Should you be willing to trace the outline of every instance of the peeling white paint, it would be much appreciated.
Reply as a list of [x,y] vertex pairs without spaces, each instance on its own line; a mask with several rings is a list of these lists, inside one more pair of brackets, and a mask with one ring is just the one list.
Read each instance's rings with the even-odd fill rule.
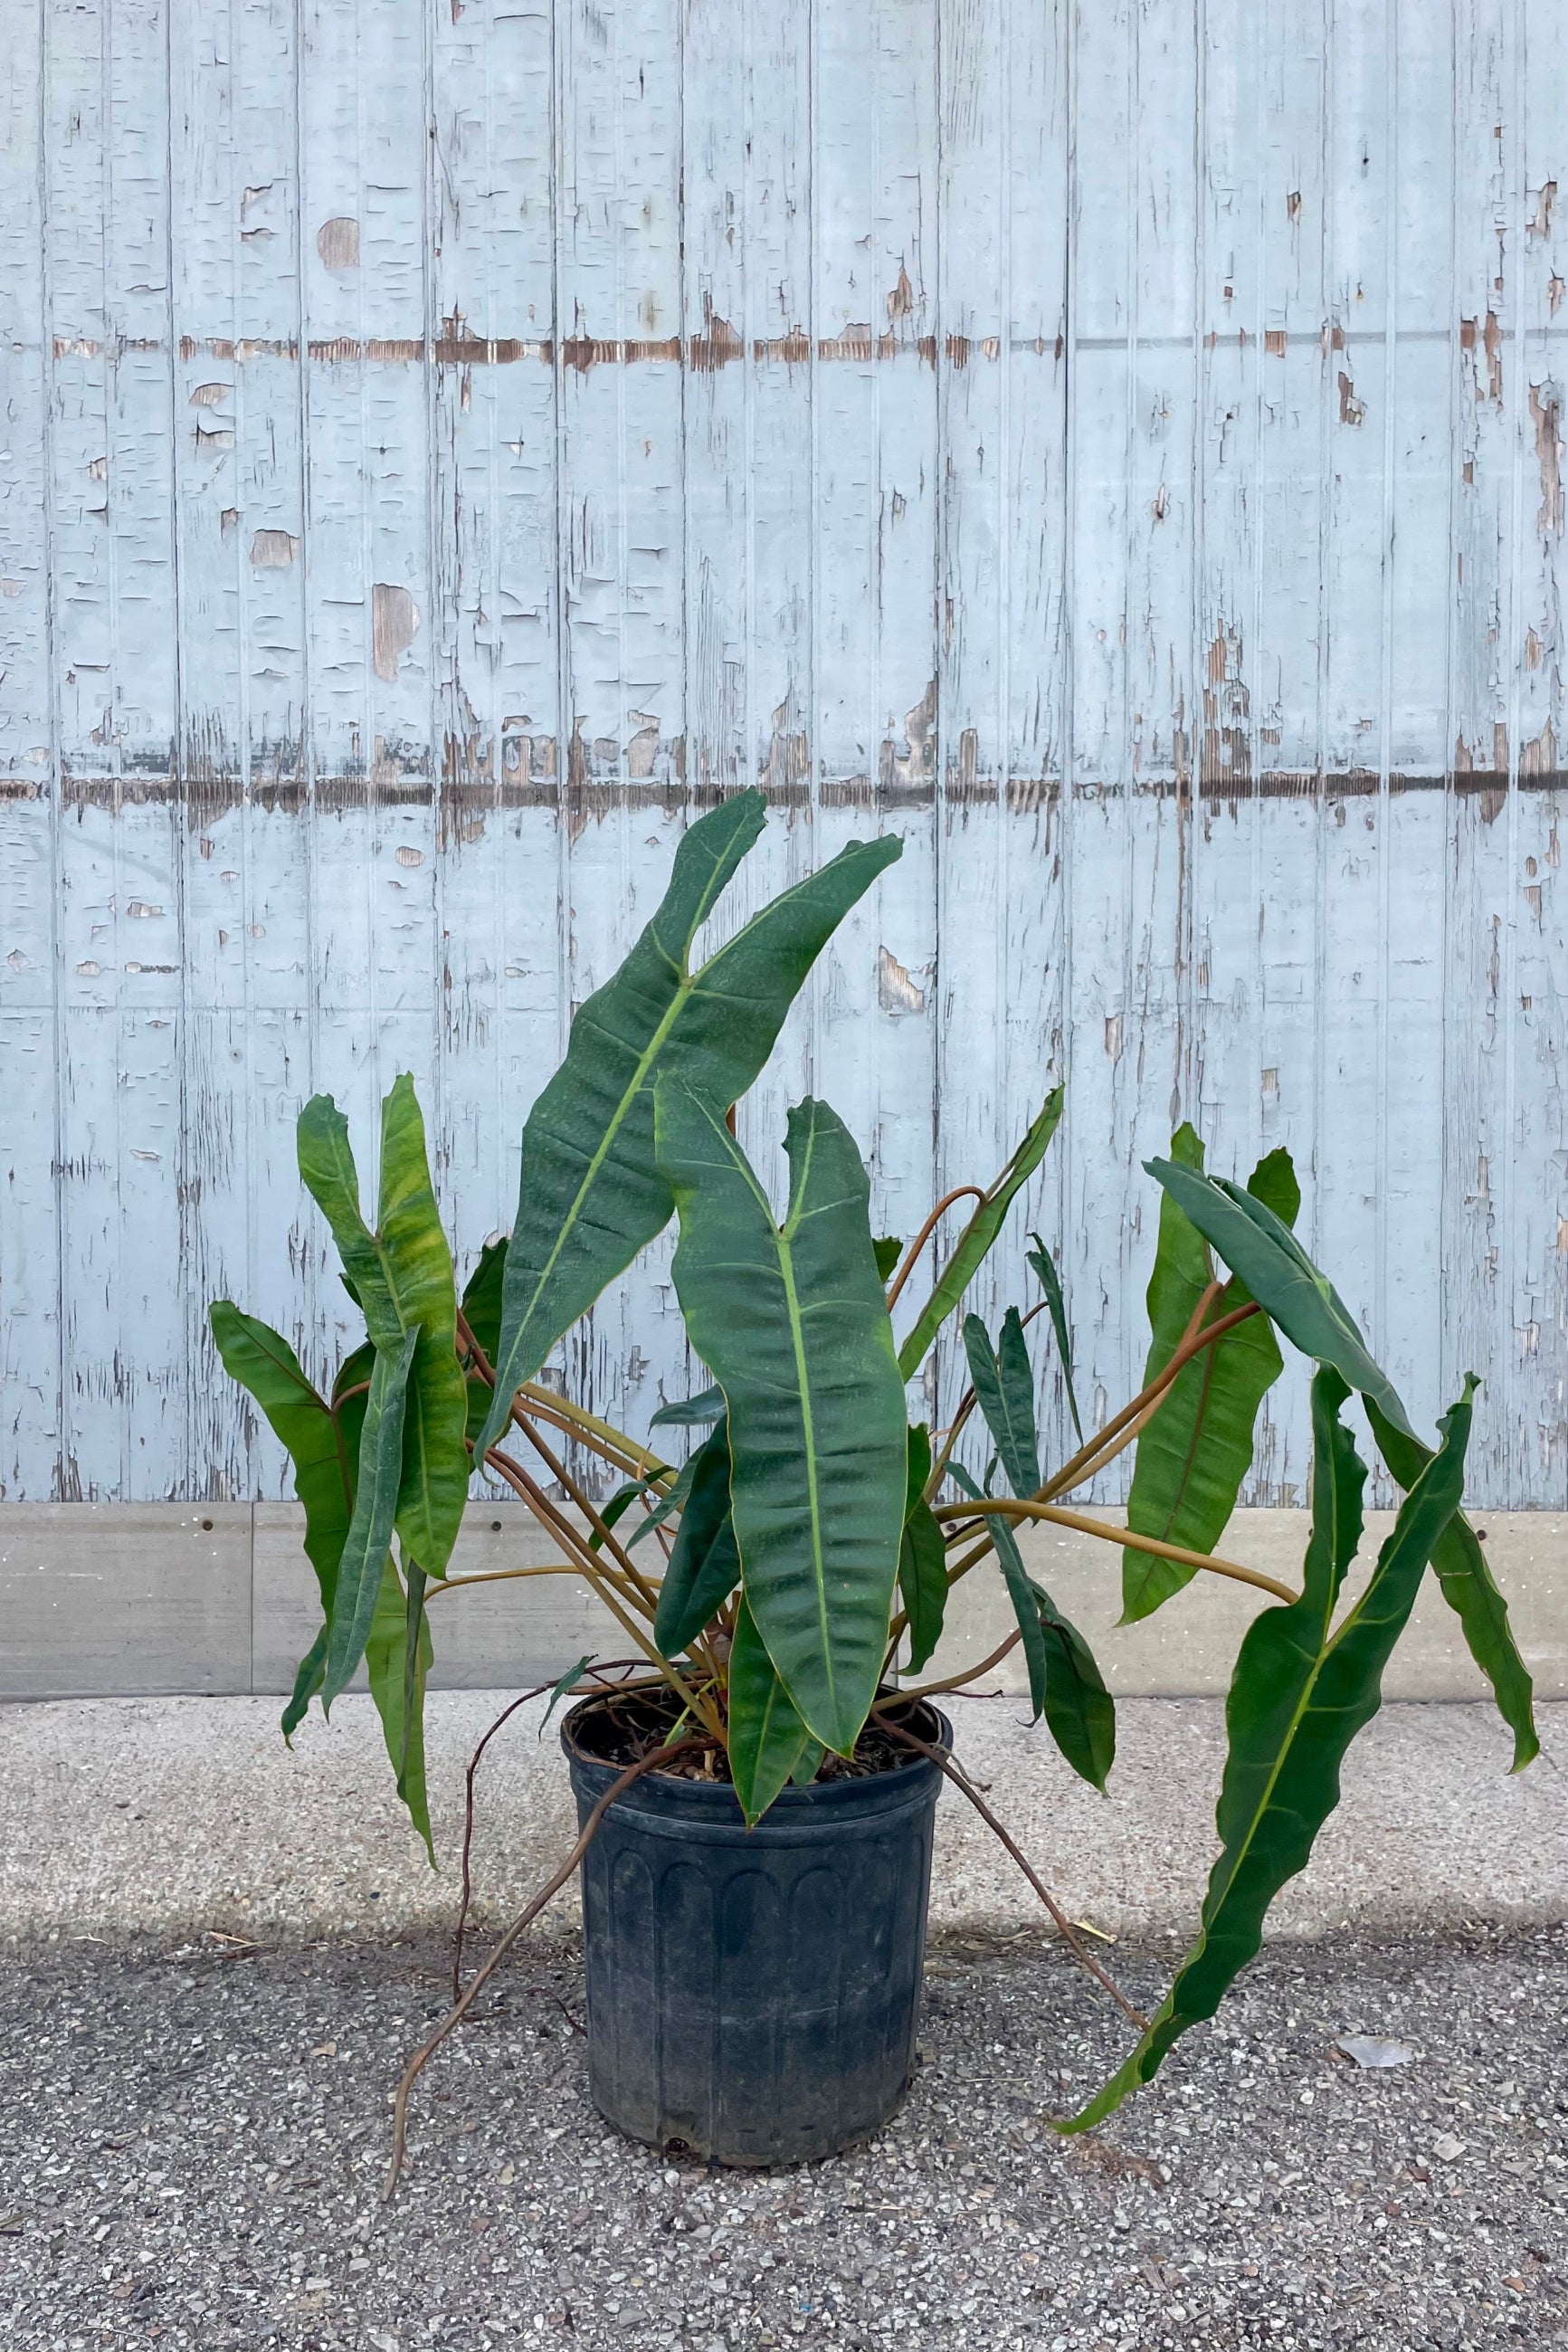
[[[783,0],[762,18],[727,0],[242,0],[215,47],[202,10],[95,0],[18,18],[0,99],[0,1066],[10,1109],[0,1187],[0,1493],[130,1497],[277,1491],[279,1464],[213,1365],[204,1305],[226,1290],[286,1325],[312,1359],[349,1317],[293,1170],[293,1116],[318,1087],[345,1102],[370,1174],[378,1095],[409,1067],[429,1108],[444,1195],[464,1247],[510,1219],[521,1121],[580,1004],[651,911],[687,814],[756,777],[781,812],[720,928],[858,833],[898,830],[905,854],[831,948],[741,1124],[774,1181],[787,1101],[817,1086],[843,1108],[872,1159],[880,1230],[910,1233],[944,1186],[998,1167],[1048,1084],[1068,1078],[1070,1118],[1024,1212],[1060,1250],[1087,1395],[1124,1396],[1139,1370],[1154,1210],[1138,1166],[1190,1115],[1228,1172],[1287,1142],[1306,1184],[1303,1228],[1426,1424],[1472,1365],[1488,1377],[1473,1459],[1484,1502],[1563,1504],[1568,1473],[1568,932],[1562,895],[1564,184],[1568,18],[1553,0],[1323,11],[1322,4]],[[565,1377],[634,1424],[687,1381],[663,1244],[562,1351]],[[1298,1495],[1306,1471],[1300,1400],[1265,1426],[1255,1499]]]

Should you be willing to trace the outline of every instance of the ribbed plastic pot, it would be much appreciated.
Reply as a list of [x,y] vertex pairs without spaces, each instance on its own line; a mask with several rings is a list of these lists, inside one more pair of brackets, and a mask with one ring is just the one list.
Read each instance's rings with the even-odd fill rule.
[[[894,1771],[787,1790],[749,1833],[731,1787],[650,1773],[611,1805],[582,1862],[591,2090],[600,2112],[629,2137],[738,2167],[778,2165],[824,2157],[878,2130],[900,2105],[914,2070],[939,1768],[915,1757]],[[580,1746],[584,1717],[601,1703],[589,1699],[569,1713],[561,1732],[581,1824],[618,1772]],[[931,1709],[943,1746],[950,1745],[950,1725]]]

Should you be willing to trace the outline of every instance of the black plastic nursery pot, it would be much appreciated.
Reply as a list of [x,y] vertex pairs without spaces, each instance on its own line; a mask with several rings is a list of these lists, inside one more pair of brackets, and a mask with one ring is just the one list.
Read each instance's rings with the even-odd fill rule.
[[[615,2127],[646,2144],[725,2164],[767,2167],[824,2157],[879,2129],[897,2109],[913,2076],[939,1768],[915,1753],[896,1769],[786,1790],[749,1833],[731,1786],[652,1772],[633,1782],[608,1810],[582,1863],[590,2078],[595,2105]],[[622,1768],[591,1754],[597,1698],[572,1708],[560,1733],[581,1823]],[[947,1720],[929,1706],[915,1727],[934,1745],[951,1746]]]

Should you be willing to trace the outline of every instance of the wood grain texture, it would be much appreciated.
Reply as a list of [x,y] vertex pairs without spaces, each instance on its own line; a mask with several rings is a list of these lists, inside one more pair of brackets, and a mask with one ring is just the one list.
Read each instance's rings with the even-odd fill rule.
[[[787,1104],[814,1087],[841,1107],[871,1160],[881,1228],[912,1233],[938,1188],[997,1166],[1050,1083],[1068,1081],[1069,1118],[975,1303],[995,1319],[1038,1223],[1063,1265],[1086,1398],[1115,1402],[1138,1370],[1154,1217],[1138,1163],[1191,1116],[1226,1173],[1284,1142],[1304,1178],[1303,1227],[1426,1423],[1472,1366],[1487,1378],[1472,1459],[1486,1506],[1563,1505],[1568,1468],[1568,1024],[1563,587],[1568,375],[1568,19],[1553,0],[784,0],[762,12],[720,0],[44,0],[16,15],[0,104],[0,1044],[1,1495],[40,1501],[277,1496],[283,1465],[212,1362],[205,1299],[232,1290],[324,1364],[353,1320],[296,1181],[293,1117],[323,1087],[350,1108],[371,1190],[375,1103],[400,1068],[419,1080],[459,1256],[512,1221],[521,1123],[582,1002],[647,918],[690,814],[756,779],[778,813],[718,930],[859,833],[898,830],[905,853],[829,949],[743,1118],[743,1139],[777,1184]],[[663,1242],[559,1350],[563,1377],[633,1427],[692,1382]],[[1304,1491],[1304,1411],[1290,1384],[1270,1400],[1250,1500],[1289,1505]],[[1068,1427],[1055,1370],[1041,1373],[1048,1444]],[[940,1413],[962,1374],[946,1347],[927,1377]]]

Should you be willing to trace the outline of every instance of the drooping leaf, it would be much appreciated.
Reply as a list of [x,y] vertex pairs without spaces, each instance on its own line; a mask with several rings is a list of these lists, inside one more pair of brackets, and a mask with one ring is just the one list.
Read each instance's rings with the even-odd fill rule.
[[330,1625],[324,1622],[298,1669],[291,1693],[281,1716],[281,1728],[287,1744],[291,1745],[292,1736],[308,1713],[309,1702],[321,1689],[324,1682],[326,1656]]
[[743,1597],[737,1610],[729,1662],[728,1749],[731,1775],[748,1829],[755,1826],[789,1780],[810,1743],[810,1735],[786,1692]]
[[1059,1750],[1078,1775],[1103,1794],[1115,1755],[1114,1704],[1087,1643],[1039,1582],[1030,1580],[1048,1654],[1044,1718]]
[[879,1277],[885,1283],[889,1281],[898,1265],[903,1254],[903,1244],[895,1235],[875,1238],[873,1244]]
[[[1029,1679],[1032,1720],[1039,1721],[1045,1709],[1048,1690],[1049,1652],[1030,1580],[1013,1528],[1005,1517],[999,1514],[988,1517],[986,1523],[1018,1625]],[[979,1498],[979,1490],[960,1464],[949,1463],[949,1474],[966,1493]]]
[[918,1673],[930,1659],[940,1639],[948,1589],[945,1543],[941,1528],[925,1499],[924,1489],[930,1475],[932,1458],[928,1427],[922,1423],[908,1429],[905,1509],[898,1570],[901,1599],[907,1617],[908,1673]]
[[290,1455],[296,1492],[306,1512],[305,1549],[316,1573],[325,1606],[329,1606],[352,1507],[352,1478],[339,1428],[330,1408],[308,1378],[287,1341],[281,1335],[225,1299],[211,1305],[208,1316],[224,1368],[253,1398]]
[[[1350,1387],[1360,1390],[1390,1475],[1408,1492],[1430,1453],[1415,1433],[1394,1385],[1368,1354],[1343,1301],[1269,1205],[1220,1181],[1153,1161],[1147,1165],[1277,1325],[1301,1351],[1334,1367]],[[1438,1543],[1434,1563],[1445,1599],[1455,1610],[1472,1656],[1490,1685],[1500,1714],[1514,1735],[1514,1771],[1524,1768],[1539,1752],[1531,1677],[1516,1645],[1503,1603],[1469,1523],[1460,1514]]]
[[[1138,1438],[1127,1512],[1129,1529],[1202,1553],[1213,1550],[1229,1519],[1253,1457],[1255,1425],[1263,1397],[1282,1371],[1282,1359],[1269,1319],[1260,1313],[1232,1330],[1183,1367]],[[1215,1274],[1208,1246],[1168,1191],[1161,1201],[1156,1257],[1147,1293],[1152,1339],[1144,1375],[1145,1386],[1168,1364]],[[1129,1546],[1123,1554],[1124,1624],[1149,1615],[1197,1573],[1196,1569]],[[1300,1198],[1288,1155],[1280,1150],[1260,1163],[1250,1181],[1295,1213]],[[1204,1147],[1189,1123],[1172,1138],[1172,1163],[1200,1171]],[[1231,1277],[1207,1309],[1205,1323],[1215,1321],[1249,1302],[1249,1294],[1239,1277]]]
[[1067,1399],[1075,1432],[1082,1444],[1083,1433],[1073,1381],[1071,1344],[1061,1283],[1055,1261],[1038,1233],[1030,1234],[1035,1247],[1028,1253],[1028,1261],[1041,1283],[1056,1339]]
[[536,1101],[524,1129],[518,1214],[507,1256],[497,1397],[485,1439],[493,1442],[517,1384],[537,1373],[551,1346],[670,1219],[673,1198],[653,1150],[653,1084],[663,1071],[678,1075],[698,1098],[723,1113],[747,1091],[765,1063],[810,966],[844,915],[902,849],[896,838],[851,844],[827,866],[768,904],[694,975],[689,963],[692,942],[765,822],[763,796],[749,790],[732,796],[689,828],[679,843],[666,895],[619,971],[576,1013],[564,1062]]
[[408,1590],[390,1556],[385,1559],[364,1654],[370,1688],[381,1719],[386,1747],[394,1769],[398,1793],[434,1863],[425,1780],[423,1716],[426,1682],[433,1657],[433,1644],[423,1604],[425,1578],[417,1564],[410,1562]]
[[[1510,1625],[1508,1605],[1497,1585],[1475,1530],[1462,1512],[1457,1512],[1434,1549],[1432,1564],[1446,1601],[1457,1614],[1469,1652],[1491,1685],[1500,1715],[1514,1736],[1513,1772],[1526,1768],[1541,1751],[1533,1714],[1533,1681],[1520,1654]],[[1392,1424],[1371,1399],[1365,1402],[1373,1432],[1391,1475],[1408,1491],[1432,1458],[1429,1449]]]
[[1259,1948],[1267,1908],[1280,1888],[1306,1865],[1318,1831],[1339,1801],[1342,1761],[1356,1732],[1377,1712],[1386,1662],[1409,1616],[1426,1566],[1459,1503],[1474,1380],[1441,1423],[1442,1446],[1412,1486],[1366,1588],[1336,1630],[1330,1630],[1340,1585],[1360,1538],[1364,1468],[1337,1415],[1350,1391],[1335,1370],[1324,1366],[1312,1382],[1312,1521],[1301,1598],[1261,1612],[1244,1637],[1227,1703],[1228,1750],[1217,1820],[1222,1851],[1210,1876],[1199,1935],[1165,2001],[1125,2063],[1065,2130],[1081,2131],[1104,2119],[1134,2086],[1149,2080],[1176,2040],[1190,2025],[1213,2014],[1228,1986]]
[[717,1385],[711,1385],[690,1398],[662,1405],[651,1417],[650,1429],[664,1425],[701,1425],[713,1423],[722,1416],[725,1409],[723,1392]]
[[1033,1496],[1041,1485],[1034,1408],[1033,1378],[1018,1309],[1009,1307],[1004,1319],[998,1348],[993,1349],[983,1321],[975,1314],[966,1318],[962,1333],[976,1396],[1014,1494],[1023,1499]]
[[740,1563],[730,1516],[730,1463],[727,1423],[723,1420],[690,1459],[682,1475],[687,1479],[680,1522],[663,1580],[653,1627],[654,1642],[666,1659],[676,1659],[701,1633],[740,1580]]
[[993,1244],[1015,1196],[1040,1162],[1059,1124],[1064,1102],[1064,1090],[1059,1087],[1049,1095],[1040,1111],[962,1233],[939,1278],[899,1351],[900,1374],[907,1381],[918,1370],[938,1330],[958,1304]]
[[469,1475],[467,1382],[455,1353],[455,1292],[451,1255],[440,1222],[429,1173],[423,1126],[411,1077],[401,1076],[382,1104],[381,1189],[377,1232],[364,1223],[347,1120],[329,1097],[314,1097],[299,1116],[298,1142],[300,1173],[326,1216],[378,1352],[396,1356],[409,1332],[416,1335],[417,1349],[406,1397],[402,1478],[396,1508],[396,1530],[403,1549],[431,1575],[444,1575],[465,1507]]
[[1115,1754],[1114,1706],[1088,1644],[1043,1589],[1026,1571],[1015,1532],[999,1514],[987,1520],[1019,1631],[1029,1679],[1033,1719],[1043,1717],[1057,1747],[1072,1769],[1103,1793]]
[[[599,1517],[605,1529],[612,1531],[634,1503],[643,1498],[647,1490],[643,1483],[629,1481],[622,1484],[599,1508]],[[602,1549],[603,1538],[596,1528],[588,1538],[590,1549],[597,1551]],[[633,1544],[649,1530],[649,1522],[643,1521],[630,1540]]]
[[404,1334],[395,1353],[377,1348],[360,1443],[357,1486],[353,1512],[341,1553],[330,1617],[322,1700],[327,1709],[346,1686],[363,1655],[382,1581],[382,1569],[390,1549],[402,1475],[405,1405],[420,1332],[417,1326]]
[[585,1653],[556,1683],[549,1693],[546,1708],[538,1728],[538,1738],[542,1742],[543,1735],[558,1705],[573,1688],[592,1663],[591,1655]]
[[1396,1428],[1413,1436],[1404,1407],[1391,1383],[1367,1352],[1352,1316],[1325,1276],[1319,1272],[1288,1225],[1264,1200],[1229,1181],[1171,1161],[1152,1160],[1145,1165],[1270,1318],[1302,1353],[1335,1368],[1348,1385],[1375,1403]]
[[289,1741],[323,1683],[328,1633],[340,1558],[351,1518],[361,1412],[354,1399],[345,1407],[327,1403],[306,1376],[287,1339],[227,1300],[214,1302],[208,1315],[225,1369],[251,1394],[290,1455],[296,1492],[307,1516],[304,1546],[316,1574],[325,1622],[301,1664],[281,1720],[285,1739]]
[[826,1752],[821,1744],[808,1737],[800,1756],[790,1776],[790,1784],[800,1787],[809,1787],[815,1780]]
[[669,1076],[658,1087],[657,1147],[681,1215],[674,1276],[691,1340],[725,1390],[731,1462],[731,1505],[747,1605],[798,1713],[823,1745],[848,1756],[874,1696],[883,1665],[904,1517],[907,1453],[903,1391],[869,1224],[867,1176],[849,1131],[826,1104],[809,1100],[789,1112],[786,1149],[792,1177],[788,1214],[780,1229],[763,1189],[718,1112]]

